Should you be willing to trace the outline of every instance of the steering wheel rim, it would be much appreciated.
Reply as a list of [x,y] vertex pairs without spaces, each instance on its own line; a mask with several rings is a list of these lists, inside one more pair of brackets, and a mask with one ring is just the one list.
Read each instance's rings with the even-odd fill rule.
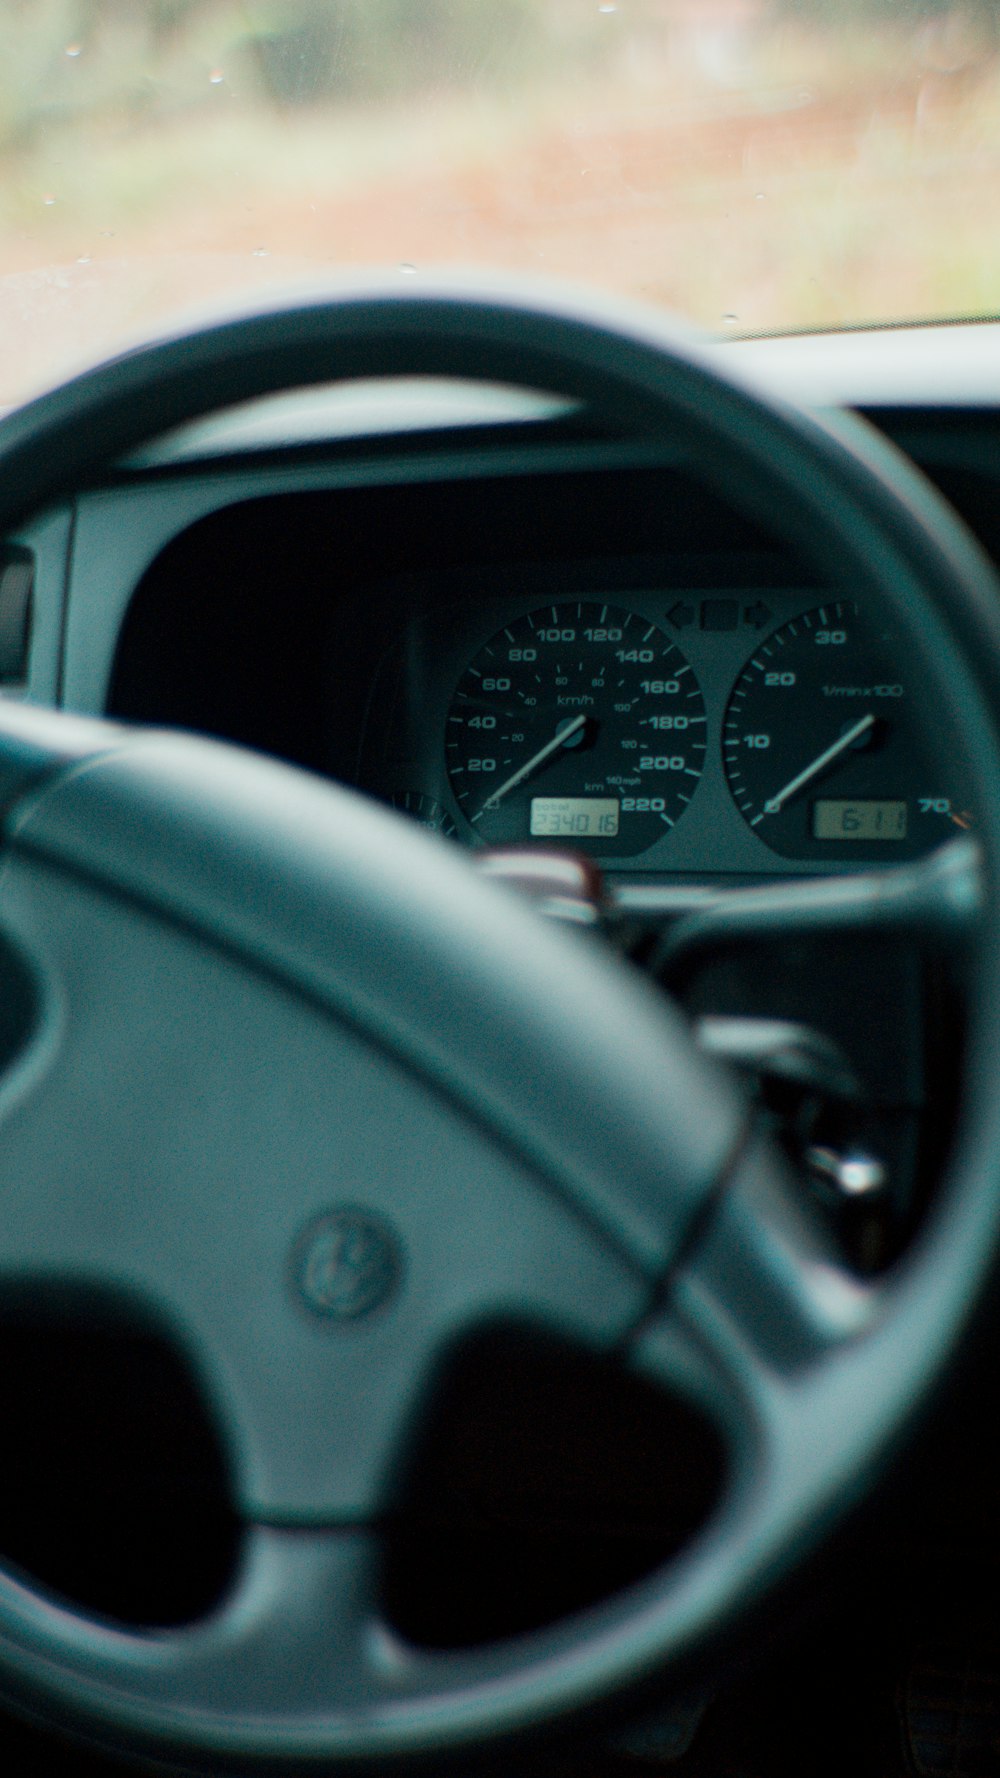
[[[321,1026],[376,1041],[431,1094],[486,1127],[505,1193],[510,1153],[562,1201],[545,1239],[598,1229],[612,1313],[582,1324],[566,1287],[539,1302],[604,1351],[626,1342],[633,1365],[707,1405],[729,1438],[733,1481],[712,1520],[668,1568],[577,1618],[486,1653],[425,1658],[384,1637],[352,1694],[329,1679],[330,1647],[355,1663],[321,1599],[324,1586],[348,1607],[363,1583],[352,1539],[320,1548],[319,1519],[261,1526],[241,1577],[240,1611],[182,1635],[140,1639],[83,1619],[9,1575],[0,1575],[0,1685],[18,1707],[53,1713],[95,1739],[193,1763],[379,1763],[521,1732],[633,1685],[687,1652],[754,1601],[863,1489],[937,1377],[991,1268],[1000,1215],[992,1178],[1000,1106],[991,1079],[989,1034],[1000,1010],[1000,948],[993,934],[1000,856],[1000,750],[986,699],[997,694],[1000,595],[984,558],[918,477],[858,427],[820,425],[723,376],[698,347],[643,311],[519,288],[483,295],[455,283],[413,291],[369,289],[253,315],[145,348],[87,374],[11,416],[0,444],[0,531],[86,474],[183,420],[278,389],[358,376],[428,374],[519,382],[582,402],[633,439],[687,439],[703,473],[743,506],[780,496],[785,531],[891,611],[934,689],[945,742],[963,746],[978,811],[986,899],[970,1008],[969,1066],[959,1139],[924,1231],[889,1279],[865,1288],[839,1273],[727,1082],[689,1048],[678,1021],[646,991],[568,935],[540,935],[528,915],[394,818],[276,766],[249,765],[207,742],[144,736],[22,708],[0,716],[0,783],[7,810],[3,925],[42,985],[39,1035],[8,1079],[0,1130],[8,1207],[14,1161],[42,1191],[45,1102],[66,1019],[96,986],[76,977],[62,935],[71,916],[107,964],[127,914],[225,955],[272,996],[298,996]],[[230,1661],[288,1661],[288,1636],[299,1636],[313,1668],[242,1721]],[[456,978],[470,972],[528,1066],[502,1068],[459,1005]],[[39,1234],[26,1185],[0,1253],[0,1274],[24,1270]],[[425,974],[411,981],[417,930],[447,984],[447,1018],[428,1019]],[[573,1099],[608,1077],[615,1111],[572,1135]],[[391,996],[373,985],[373,899],[391,927]],[[266,1615],[272,1588],[313,1599],[313,1618]],[[529,1084],[550,1053],[544,1092]],[[600,1003],[601,1031],[589,1029],[586,1009]],[[266,902],[247,905],[247,872]],[[272,1263],[287,1266],[287,1232]]]

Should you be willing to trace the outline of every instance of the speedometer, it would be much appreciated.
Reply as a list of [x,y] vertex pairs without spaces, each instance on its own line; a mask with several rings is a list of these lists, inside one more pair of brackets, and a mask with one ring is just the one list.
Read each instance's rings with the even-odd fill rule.
[[646,850],[679,820],[697,785],[706,752],[706,717],[702,696],[690,666],[678,647],[648,617],[598,601],[550,605],[516,619],[491,638],[462,673],[448,717],[446,755],[451,785],[460,809],[473,831],[488,845],[536,839],[570,844],[595,855],[632,857]]

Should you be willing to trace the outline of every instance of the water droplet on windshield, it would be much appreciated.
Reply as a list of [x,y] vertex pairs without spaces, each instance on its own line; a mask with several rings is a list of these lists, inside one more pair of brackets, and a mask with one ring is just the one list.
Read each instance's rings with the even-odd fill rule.
[[88,265],[93,262],[90,254],[78,256],[76,263],[80,265]]
[[65,47],[65,54],[68,58],[75,59],[81,55],[83,45],[79,42],[72,42]]
[[758,202],[766,200],[766,192],[760,191],[755,194],[755,198]]
[[738,315],[732,312],[727,312],[722,317],[723,323],[730,326],[737,324],[739,319]]
[[400,262],[398,270],[404,275],[415,275],[417,270],[416,265],[410,262]]
[[268,257],[270,250],[265,247],[259,247],[253,250],[252,255],[254,257]]
[[223,84],[225,77],[223,71],[217,68],[213,68],[209,74],[209,80],[211,84],[216,85]]
[[618,7],[614,0],[601,0],[598,9],[599,13],[604,14],[613,14],[618,11]]
[[42,201],[44,206],[52,207],[56,202],[55,194],[47,193],[43,195]]

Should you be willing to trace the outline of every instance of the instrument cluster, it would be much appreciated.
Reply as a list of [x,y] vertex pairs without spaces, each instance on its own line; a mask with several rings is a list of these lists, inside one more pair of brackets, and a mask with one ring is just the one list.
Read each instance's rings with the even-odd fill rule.
[[711,871],[845,868],[917,857],[973,823],[960,765],[936,745],[927,699],[901,638],[852,599],[782,588],[768,593],[593,595],[541,604],[526,597],[435,609],[413,618],[381,663],[367,715],[358,776],[361,786],[466,845],[537,844],[571,846],[614,868]]

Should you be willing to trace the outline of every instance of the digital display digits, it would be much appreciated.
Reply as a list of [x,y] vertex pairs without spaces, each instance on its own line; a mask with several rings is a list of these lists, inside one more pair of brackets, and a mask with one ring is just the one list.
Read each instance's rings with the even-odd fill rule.
[[616,798],[536,797],[531,800],[530,819],[530,835],[539,837],[562,838],[613,838],[619,833],[620,800]]
[[903,841],[907,836],[907,819],[908,805],[905,800],[822,799],[814,802],[812,830],[815,839],[842,841]]

